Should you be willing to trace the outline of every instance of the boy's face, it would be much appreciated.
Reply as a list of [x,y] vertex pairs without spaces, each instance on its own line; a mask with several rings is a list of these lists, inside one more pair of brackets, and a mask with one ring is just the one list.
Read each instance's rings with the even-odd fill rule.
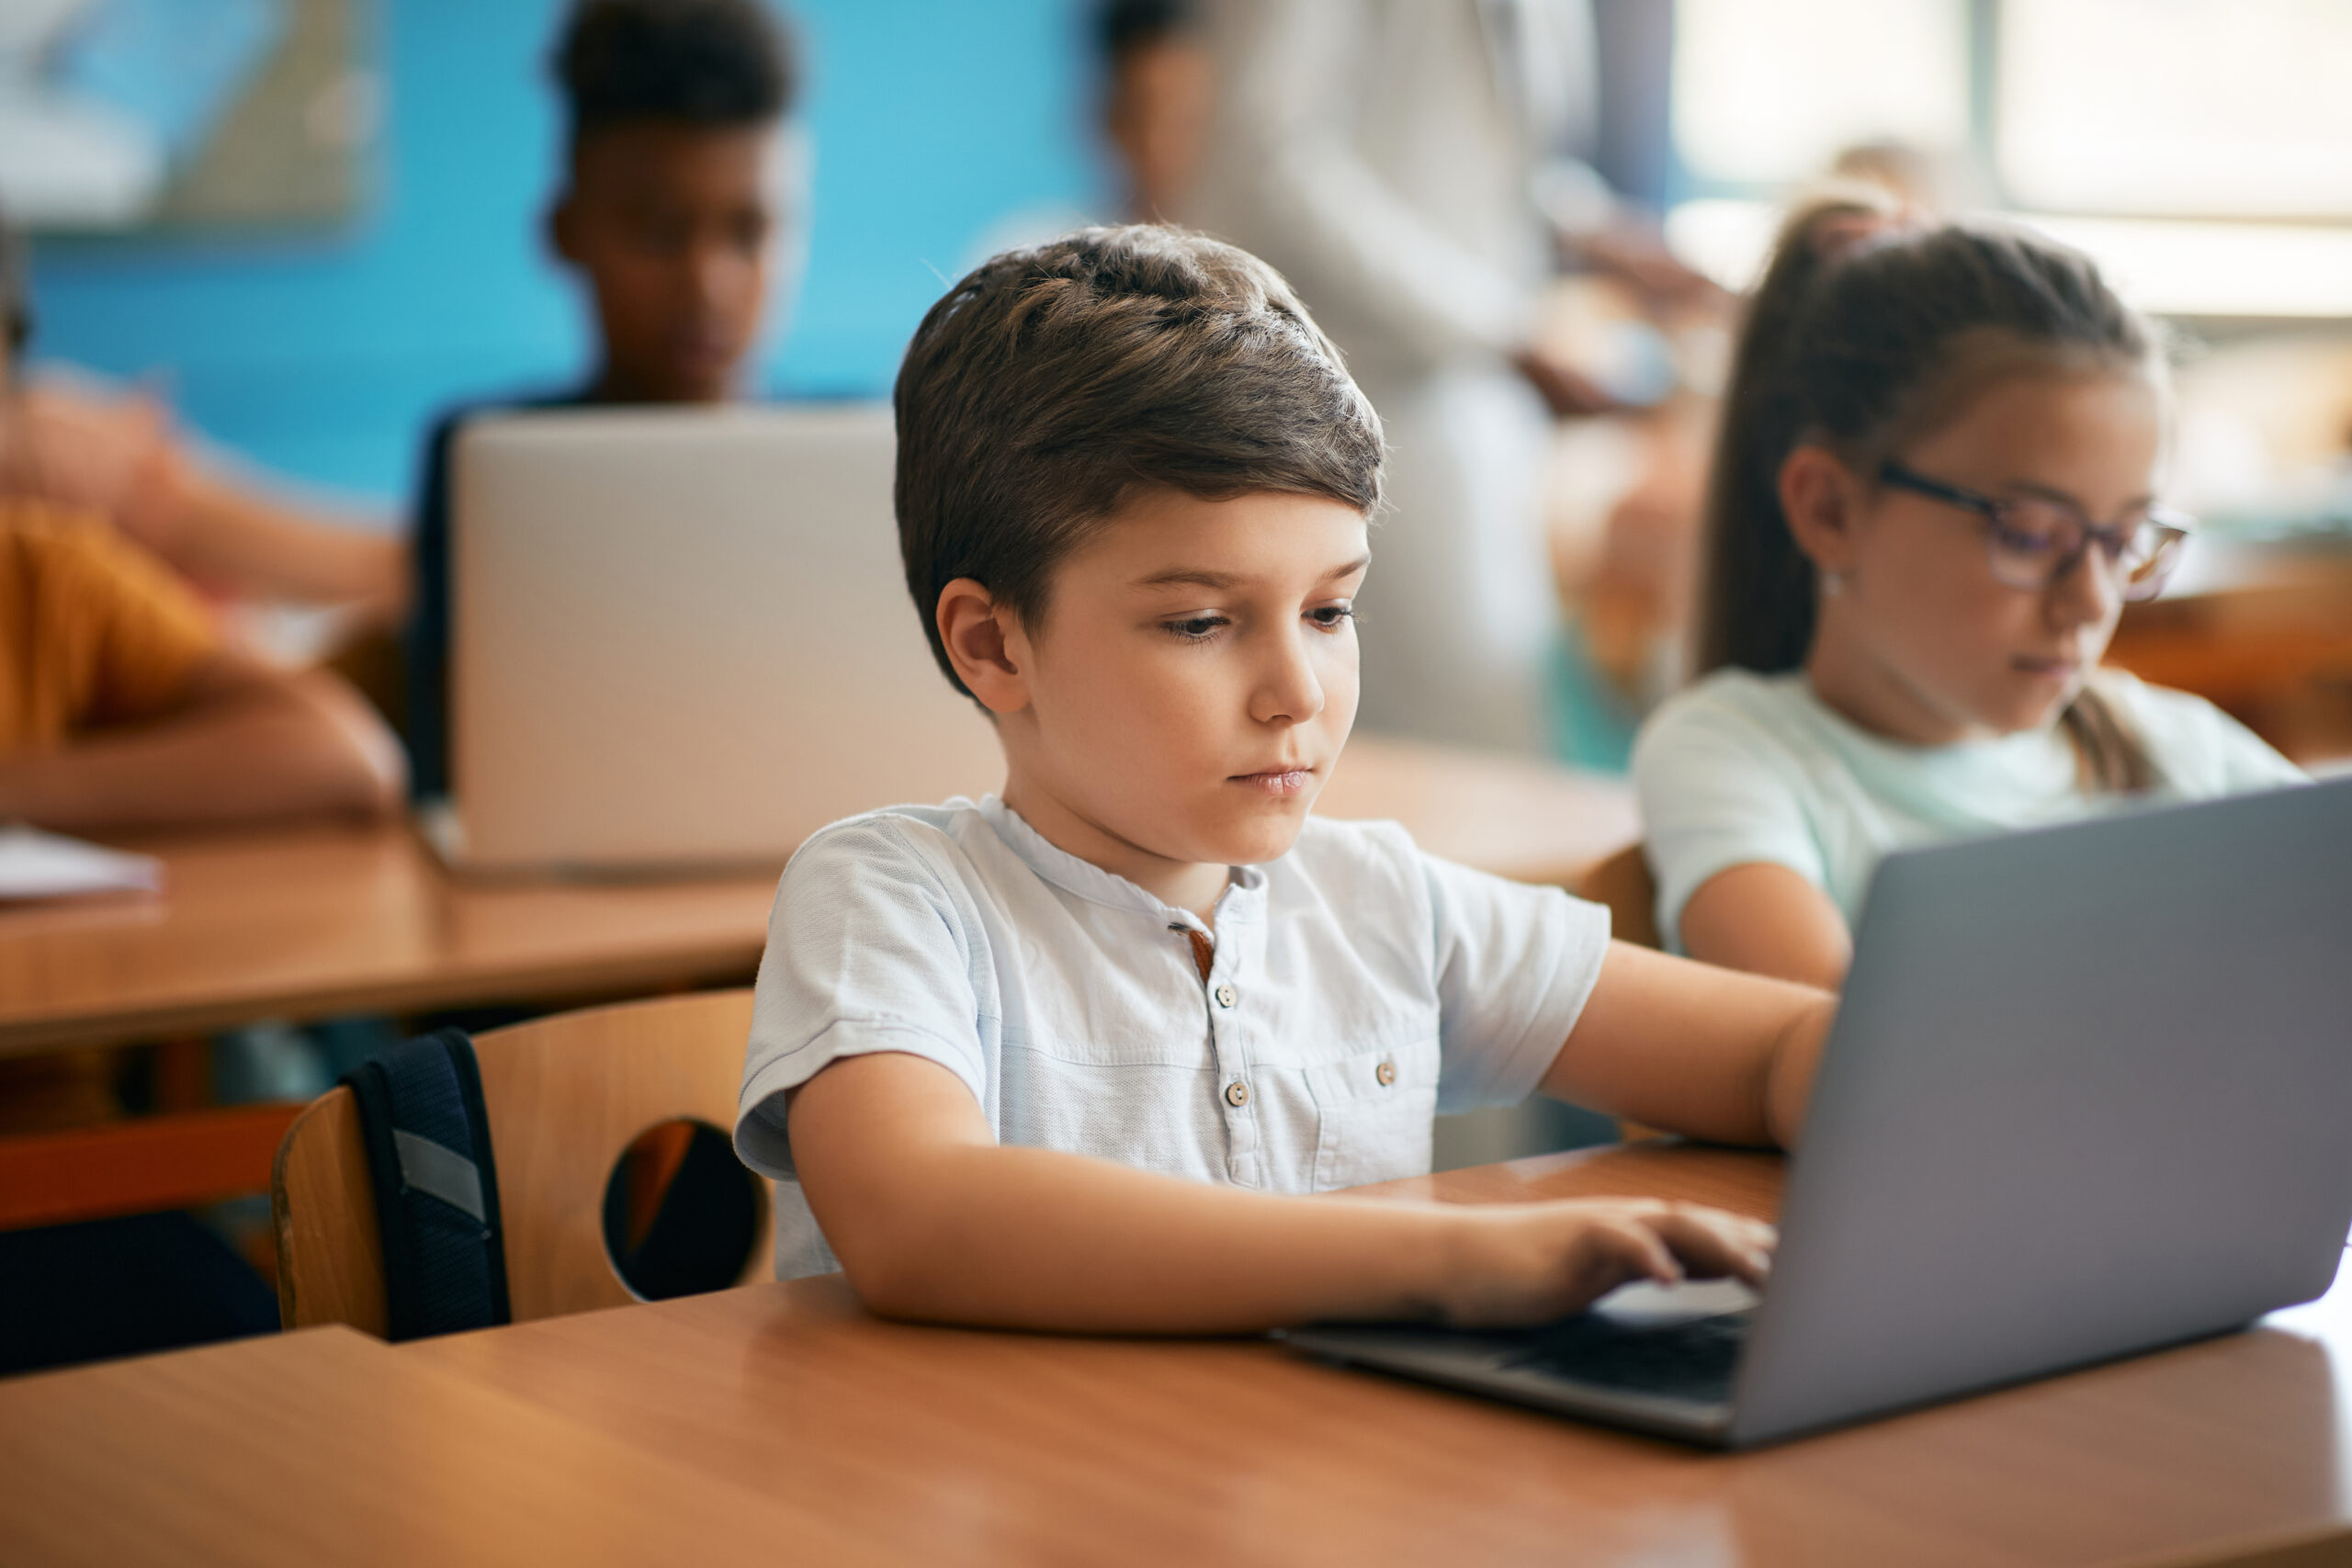
[[997,709],[1010,767],[1007,799],[1053,841],[1159,892],[1187,867],[1265,863],[1289,850],[1348,738],[1358,702],[1358,644],[1351,609],[1368,561],[1366,520],[1351,506],[1325,498],[1266,492],[1214,502],[1162,489],[1133,500],[1056,570],[1041,626],[1012,628],[1005,640],[1022,705]]
[[648,120],[592,131],[574,152],[572,184],[551,218],[558,253],[582,271],[593,290],[603,342],[603,392],[627,401],[719,401],[736,394],[763,318],[782,204],[783,155],[774,126],[712,127]]

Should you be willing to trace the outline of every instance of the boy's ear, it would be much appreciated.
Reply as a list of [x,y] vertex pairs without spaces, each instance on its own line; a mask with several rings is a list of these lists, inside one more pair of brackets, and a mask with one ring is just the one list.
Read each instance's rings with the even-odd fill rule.
[[942,589],[935,609],[936,626],[950,661],[966,688],[993,715],[1007,715],[1027,707],[1030,699],[1023,663],[1029,650],[1015,618],[978,581],[959,577]]
[[1799,445],[1783,462],[1778,479],[1778,492],[1782,511],[1794,541],[1823,574],[1850,571],[1855,549],[1855,524],[1862,500],[1862,486],[1845,462],[1826,448],[1816,445]]

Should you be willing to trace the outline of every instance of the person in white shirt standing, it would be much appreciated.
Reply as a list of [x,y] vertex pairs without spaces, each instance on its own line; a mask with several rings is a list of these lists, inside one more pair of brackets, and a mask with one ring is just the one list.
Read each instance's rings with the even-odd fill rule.
[[1586,0],[1215,0],[1203,13],[1218,93],[1201,172],[1172,218],[1253,251],[1283,273],[1329,331],[1384,420],[1392,445],[1388,500],[1379,531],[1385,584],[1365,604],[1366,725],[1435,739],[1534,750],[1544,743],[1543,671],[1558,623],[1537,491],[1551,417],[1595,413],[1608,396],[1535,342],[1539,306],[1564,238],[1650,288],[1696,284],[1656,246],[1630,238],[1606,186],[1578,157],[1595,140],[1594,29]]

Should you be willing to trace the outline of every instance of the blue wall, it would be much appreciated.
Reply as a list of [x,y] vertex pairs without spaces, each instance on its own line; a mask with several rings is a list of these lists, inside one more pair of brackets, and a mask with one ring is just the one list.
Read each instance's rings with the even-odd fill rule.
[[[544,68],[560,0],[377,0],[374,51],[389,89],[368,209],[344,232],[303,237],[43,243],[35,247],[36,355],[157,382],[198,430],[275,469],[390,502],[409,490],[420,431],[434,409],[459,396],[564,383],[587,367],[586,316],[570,284],[544,254],[537,228],[559,162],[559,118]],[[772,352],[765,379],[780,392],[882,393],[918,317],[992,228],[1017,211],[1097,207],[1104,181],[1089,130],[1090,70],[1080,0],[791,0],[806,55],[817,177],[811,259],[788,333]]]

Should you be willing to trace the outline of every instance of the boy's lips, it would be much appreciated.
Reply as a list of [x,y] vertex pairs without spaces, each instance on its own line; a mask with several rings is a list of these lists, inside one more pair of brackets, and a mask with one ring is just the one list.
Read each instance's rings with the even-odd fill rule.
[[2081,660],[2068,656],[2044,656],[2018,655],[2012,660],[2013,668],[2029,674],[2052,678],[2070,678],[2081,669]]
[[1299,763],[1283,765],[1246,774],[1231,775],[1227,781],[1260,790],[1277,797],[1285,797],[1302,793],[1312,784],[1317,770],[1314,765]]

